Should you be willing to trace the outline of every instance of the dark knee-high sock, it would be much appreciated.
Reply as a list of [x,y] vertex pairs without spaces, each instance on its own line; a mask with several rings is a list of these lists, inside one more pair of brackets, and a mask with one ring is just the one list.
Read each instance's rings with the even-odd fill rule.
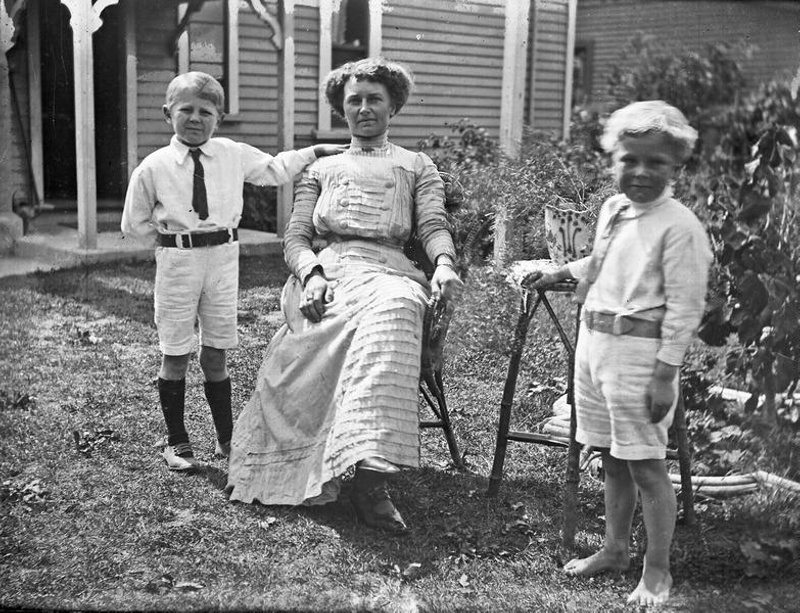
[[221,443],[227,443],[231,441],[233,427],[231,403],[231,379],[229,377],[221,381],[215,382],[205,381],[204,386],[205,394],[210,407],[218,441]]
[[185,428],[184,419],[185,397],[185,378],[180,380],[166,380],[159,377],[158,384],[159,397],[167,429],[168,445],[174,445],[189,442],[189,438]]

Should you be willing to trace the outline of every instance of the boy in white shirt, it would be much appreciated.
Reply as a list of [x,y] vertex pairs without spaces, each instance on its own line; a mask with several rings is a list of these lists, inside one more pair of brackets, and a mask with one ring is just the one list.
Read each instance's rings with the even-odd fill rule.
[[194,341],[195,322],[199,322],[200,362],[205,378],[205,394],[210,406],[217,439],[215,454],[227,457],[232,433],[231,384],[226,365],[226,351],[237,346],[237,316],[239,243],[237,227],[242,215],[244,182],[271,186],[289,182],[317,157],[339,153],[344,149],[337,145],[319,145],[272,156],[246,144],[213,136],[224,116],[224,90],[217,80],[203,72],[189,72],[175,77],[167,88],[164,116],[175,132],[169,145],[148,155],[132,174],[126,196],[121,226],[123,234],[155,246],[157,267],[154,296],[156,322],[162,359],[158,382],[160,401],[167,429],[167,440],[163,455],[170,470],[190,471],[198,467],[184,422],[185,378]]
[[586,558],[570,560],[563,569],[569,575],[589,576],[604,571],[625,571],[629,566],[629,545],[633,512],[640,492],[647,539],[643,573],[640,582],[628,598],[629,603],[646,606],[666,602],[672,582],[669,566],[669,553],[676,517],[676,500],[665,462],[668,427],[672,422],[677,399],[679,369],[686,349],[693,339],[703,314],[711,252],[705,230],[692,212],[672,197],[670,184],[676,170],[691,153],[697,134],[679,110],[661,101],[635,102],[610,116],[601,143],[612,156],[620,193],[603,203],[592,255],[564,266],[554,273],[535,272],[525,281],[538,289],[567,278],[579,278],[577,297],[584,305],[575,362],[575,394],[578,442],[601,450],[605,475],[606,534],[602,550]]

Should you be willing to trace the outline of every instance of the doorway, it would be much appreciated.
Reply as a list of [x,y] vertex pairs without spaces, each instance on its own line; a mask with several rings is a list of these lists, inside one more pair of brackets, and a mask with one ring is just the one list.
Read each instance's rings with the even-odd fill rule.
[[[40,6],[43,160],[45,202],[55,202],[59,208],[74,208],[77,198],[73,42],[69,11],[57,0],[44,0]],[[102,12],[103,26],[93,35],[94,59],[96,181],[97,186],[98,208],[121,208],[125,182],[124,133],[122,127],[124,120],[124,67],[121,49],[122,40],[118,5],[111,5]]]

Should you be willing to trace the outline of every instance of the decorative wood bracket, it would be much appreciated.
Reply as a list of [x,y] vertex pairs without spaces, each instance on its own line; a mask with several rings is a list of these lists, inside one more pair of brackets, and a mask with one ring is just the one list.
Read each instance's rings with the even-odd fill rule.
[[15,44],[18,31],[16,25],[18,21],[18,16],[26,4],[26,0],[17,0],[11,4],[7,13],[5,0],[0,0],[2,7],[0,7],[0,51],[4,53],[10,50]]
[[91,24],[92,32],[96,32],[103,24],[101,14],[106,8],[113,5],[117,5],[119,0],[98,0],[92,7],[93,13],[91,17]]
[[[88,28],[88,33],[93,33],[100,29],[103,23],[101,15],[104,10],[109,6],[118,4],[118,0],[98,0],[91,8],[88,18],[88,23],[79,26]],[[70,10],[71,18],[71,23],[74,29],[76,26],[75,20],[80,13],[78,4],[88,0],[61,0],[61,3]]]
[[188,0],[186,11],[171,37],[168,46],[168,52],[172,53],[177,52],[178,41],[183,33],[187,30],[192,14],[199,11],[202,7],[204,3],[204,0]]
[[282,50],[283,46],[283,30],[279,18],[272,15],[266,7],[266,3],[262,0],[247,0],[260,19],[269,25],[273,31],[271,41],[277,50]]

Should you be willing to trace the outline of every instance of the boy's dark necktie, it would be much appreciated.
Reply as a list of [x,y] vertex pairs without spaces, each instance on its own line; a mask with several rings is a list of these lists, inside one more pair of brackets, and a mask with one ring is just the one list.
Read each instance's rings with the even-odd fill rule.
[[200,149],[191,149],[190,153],[194,163],[194,174],[192,198],[192,205],[194,209],[198,214],[201,220],[208,219],[208,210],[207,195],[204,180],[204,169],[200,159],[201,152]]

